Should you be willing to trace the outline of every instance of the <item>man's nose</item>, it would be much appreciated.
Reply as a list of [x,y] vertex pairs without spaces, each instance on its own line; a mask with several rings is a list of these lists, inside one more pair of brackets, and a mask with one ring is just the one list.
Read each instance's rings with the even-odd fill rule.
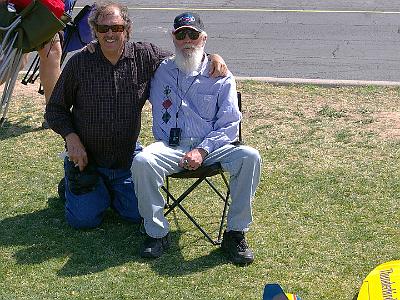
[[185,43],[192,42],[192,41],[189,36],[190,35],[186,33],[185,36],[184,41]]
[[105,34],[108,36],[112,35],[113,33],[112,29],[110,27],[107,32]]

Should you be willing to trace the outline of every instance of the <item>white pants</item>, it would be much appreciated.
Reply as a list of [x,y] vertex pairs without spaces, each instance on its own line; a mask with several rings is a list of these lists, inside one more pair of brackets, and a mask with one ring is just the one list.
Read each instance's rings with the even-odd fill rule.
[[[197,145],[198,141],[189,139],[181,141],[181,145],[177,147],[171,147],[165,142],[156,142],[144,148],[145,149],[134,157],[131,170],[138,202],[139,211],[144,220],[145,229],[147,234],[154,238],[160,238],[165,236],[169,230],[169,226],[168,222],[164,216],[164,209],[165,201],[160,191],[160,187],[164,184],[165,176],[184,170],[177,165],[183,156]],[[246,146],[225,145],[209,154],[203,162],[203,165],[209,165],[219,161],[223,169],[230,174],[229,184],[230,188],[232,202],[229,208],[227,219],[227,230],[242,231],[247,231],[252,220],[251,202],[253,198],[260,179],[261,159],[259,153],[256,149]]]

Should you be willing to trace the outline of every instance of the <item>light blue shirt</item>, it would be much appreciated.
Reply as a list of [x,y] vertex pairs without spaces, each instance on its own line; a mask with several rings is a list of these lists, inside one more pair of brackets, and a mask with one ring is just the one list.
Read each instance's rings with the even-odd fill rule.
[[187,75],[178,69],[172,58],[164,60],[158,68],[151,82],[150,101],[152,105],[153,125],[152,129],[155,140],[169,141],[170,129],[176,127],[181,128],[181,140],[192,139],[198,140],[197,148],[201,148],[210,153],[217,149],[238,139],[239,124],[242,116],[238,107],[236,85],[234,77],[230,72],[226,77],[213,78],[209,76],[210,63],[206,56],[201,65],[200,71]]

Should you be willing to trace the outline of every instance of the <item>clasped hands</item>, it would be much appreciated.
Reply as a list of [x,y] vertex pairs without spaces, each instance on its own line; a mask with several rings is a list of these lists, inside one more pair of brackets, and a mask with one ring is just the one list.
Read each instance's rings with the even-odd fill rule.
[[206,157],[207,153],[204,149],[198,148],[196,148],[186,153],[181,159],[178,165],[183,168],[189,170],[195,170],[200,167],[203,162],[204,158]]

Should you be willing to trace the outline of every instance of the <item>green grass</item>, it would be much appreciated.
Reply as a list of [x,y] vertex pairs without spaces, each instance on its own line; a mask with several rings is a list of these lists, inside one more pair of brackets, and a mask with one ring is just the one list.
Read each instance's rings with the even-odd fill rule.
[[[400,237],[399,217],[400,201],[400,90],[395,88],[365,87],[325,88],[314,86],[277,86],[247,81],[237,84],[243,95],[243,133],[246,144],[256,147],[263,157],[262,179],[254,201],[254,223],[247,237],[256,255],[255,263],[246,267],[237,267],[227,262],[218,247],[211,246],[180,212],[169,217],[172,229],[173,246],[162,258],[151,261],[140,258],[138,252],[143,239],[136,226],[123,221],[110,210],[99,229],[81,231],[70,229],[64,219],[63,202],[57,197],[57,184],[62,176],[62,162],[56,155],[64,149],[62,139],[51,131],[40,129],[43,111],[42,100],[35,92],[15,92],[6,123],[0,130],[0,299],[261,299],[265,283],[279,282],[287,292],[294,292],[308,300],[333,299],[353,299],[365,276],[379,263],[399,259]],[[218,225],[214,212],[217,204],[206,189],[201,189],[196,201],[186,205],[211,229]],[[147,144],[151,141],[150,110],[145,108],[141,141]]]

